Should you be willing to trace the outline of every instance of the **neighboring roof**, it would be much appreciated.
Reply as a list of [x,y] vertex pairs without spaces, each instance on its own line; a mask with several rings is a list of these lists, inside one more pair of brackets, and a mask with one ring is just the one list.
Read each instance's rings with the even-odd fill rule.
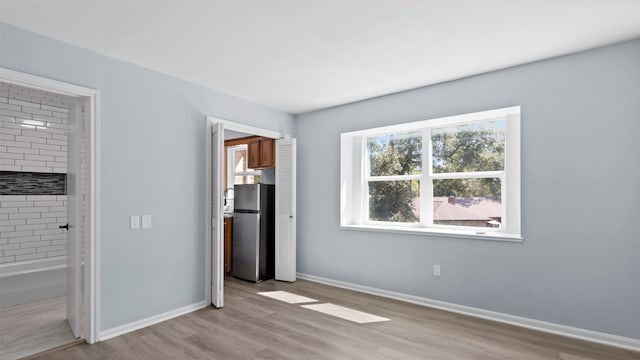
[[453,197],[434,197],[433,209],[434,213],[434,220],[438,220],[442,221],[447,220],[489,220],[502,217],[502,208],[501,203],[498,199],[478,197],[459,198]]

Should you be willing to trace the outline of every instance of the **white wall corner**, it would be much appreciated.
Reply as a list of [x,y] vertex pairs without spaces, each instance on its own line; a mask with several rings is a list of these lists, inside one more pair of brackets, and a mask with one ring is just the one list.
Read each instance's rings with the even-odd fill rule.
[[155,324],[175,318],[206,307],[210,305],[207,301],[203,301],[155,315],[106,330],[100,331],[99,336],[98,335],[99,341],[103,341],[141,329]]

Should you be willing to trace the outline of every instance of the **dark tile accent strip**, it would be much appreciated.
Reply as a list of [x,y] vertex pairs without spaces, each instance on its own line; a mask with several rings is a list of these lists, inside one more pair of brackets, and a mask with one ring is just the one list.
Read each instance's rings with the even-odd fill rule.
[[0,195],[66,195],[66,174],[56,173],[17,172],[9,171],[0,171]]

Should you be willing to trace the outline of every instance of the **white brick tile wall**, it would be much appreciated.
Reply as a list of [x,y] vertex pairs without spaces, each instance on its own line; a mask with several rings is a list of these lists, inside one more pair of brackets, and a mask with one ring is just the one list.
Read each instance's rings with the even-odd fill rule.
[[66,219],[64,220],[58,220],[57,218],[53,217],[48,217],[48,218],[28,219],[27,219],[26,223],[29,224],[46,224],[59,222],[66,223]]
[[5,148],[5,150],[2,156],[3,159],[24,159],[25,157],[26,156],[33,156],[35,155],[23,155],[25,154],[7,152],[8,148]]
[[0,251],[7,250],[11,250],[18,249],[20,248],[20,244],[13,243],[11,244],[6,244],[0,245]]
[[[9,243],[23,241],[21,240],[26,240],[25,238],[27,237],[31,237],[33,234],[33,230],[28,230],[30,231],[10,231],[4,232],[0,234],[0,237],[9,239]],[[27,240],[32,240],[33,239],[29,239]]]
[[47,139],[42,137],[21,136],[15,135],[15,141],[29,142],[32,143],[40,143],[45,144],[51,139]]
[[68,109],[61,107],[52,106],[46,105],[41,105],[41,109],[46,110],[50,110],[50,111],[62,113],[66,114],[70,111]]
[[44,105],[15,99],[0,98],[0,171],[20,171],[66,173],[67,169],[67,119],[69,111],[61,106]]
[[52,168],[45,167],[39,166],[22,166],[22,171],[31,172],[50,172],[48,173],[54,172]]
[[[0,171],[22,171],[67,173],[67,125],[68,109],[50,102],[46,105],[21,100],[0,98]],[[0,263],[9,263],[49,257],[66,256],[67,242],[66,231],[57,227],[66,223],[66,196],[42,195],[27,196],[23,195],[0,195]]]
[[51,257],[66,256],[66,250],[61,250],[59,251],[49,251],[46,253],[49,258]]
[[4,195],[3,200],[6,201],[25,201],[27,200],[27,196],[25,195]]
[[[21,148],[9,146],[7,148],[7,153],[13,153],[32,154],[39,154],[41,153],[40,150],[36,149],[26,148]],[[3,155],[1,154],[0,154],[1,157]]]
[[19,213],[31,213],[38,212],[36,213],[48,212],[50,208],[46,207],[30,207],[26,206],[28,207],[20,207],[19,209]]
[[6,214],[8,215],[8,219],[27,219],[40,218],[41,214],[39,212],[37,213],[18,213]]
[[[31,102],[24,101],[13,99],[7,99],[9,104],[11,104],[28,107],[31,108],[41,108],[41,106],[39,104]],[[48,110],[50,109],[45,109]]]
[[[24,261],[38,259],[45,258],[47,254],[48,253],[33,253],[35,254],[21,255],[15,257],[15,261]],[[65,254],[61,255],[56,255],[58,256],[62,256],[66,255],[66,253],[66,251],[64,251]]]
[[[45,201],[34,201],[34,206],[61,206],[63,205],[63,201],[61,200],[47,200]],[[53,210],[52,208],[52,211],[59,211],[57,210]]]
[[4,103],[0,103],[0,109],[11,110],[16,111],[20,111],[22,106],[10,104]]
[[5,256],[9,256],[22,255],[27,254],[36,253],[36,248],[19,248],[21,249],[11,250],[5,250],[4,253]]
[[26,114],[22,112],[11,110],[0,108],[0,115],[3,115],[13,117],[23,117],[28,116],[28,118],[31,118],[30,114]]
[[18,166],[8,165],[0,165],[0,171],[19,171],[22,169]]
[[20,243],[20,247],[23,248],[33,248],[49,246],[51,245],[51,241],[35,241],[33,242],[26,242]]
[[[0,207],[22,207],[33,206],[33,201],[24,201],[24,197],[23,199],[19,199],[11,198],[11,196],[5,196],[7,195],[3,196],[3,201],[1,202]],[[4,200],[5,197],[10,199]]]
[[66,204],[67,196],[39,195],[26,196],[22,195],[0,196],[0,209],[13,211],[0,213],[5,216],[0,217],[0,259],[6,263],[30,260],[39,258],[65,256],[67,247],[67,235],[65,230],[57,228],[66,223]]
[[51,116],[53,115],[51,111],[39,109],[28,107],[23,106],[22,109],[22,111],[28,113],[38,115]]
[[57,245],[55,246],[50,246],[38,247],[37,250],[39,252],[46,252],[64,250],[66,249],[66,245]]
[[13,262],[17,261],[15,259],[15,256],[10,256],[4,257],[0,256],[0,264]]
[[[0,220],[0,226],[9,226],[22,225],[26,224],[26,221],[23,219],[14,219],[10,220]],[[4,233],[0,234],[0,237],[9,237],[9,235],[5,236],[3,235],[5,234],[9,234],[12,232],[2,232]]]
[[26,195],[24,200],[27,201],[54,201],[59,200],[59,199],[63,201],[66,200],[66,196],[62,195]]
[[17,231],[36,230],[46,229],[48,225],[44,224],[28,224],[26,225],[17,225],[15,229]]
[[66,152],[58,151],[54,151],[40,150],[40,155],[45,155],[58,157],[62,157],[66,158],[67,156]]
[[24,236],[20,237],[17,237],[9,239],[9,243],[13,244],[14,243],[20,243],[38,241],[40,238],[37,236]]
[[45,139],[53,137],[52,136],[52,134],[48,132],[40,131],[34,131],[26,130],[22,130],[21,134],[24,136],[30,137],[43,138]]

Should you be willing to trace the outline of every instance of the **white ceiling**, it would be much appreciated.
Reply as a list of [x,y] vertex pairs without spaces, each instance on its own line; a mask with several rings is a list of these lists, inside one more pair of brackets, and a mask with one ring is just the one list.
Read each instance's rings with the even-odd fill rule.
[[281,110],[296,114],[432,84],[639,37],[640,33],[640,0],[351,0],[172,0],[101,1],[57,0],[42,1],[16,0],[0,0],[0,20],[104,54]]

